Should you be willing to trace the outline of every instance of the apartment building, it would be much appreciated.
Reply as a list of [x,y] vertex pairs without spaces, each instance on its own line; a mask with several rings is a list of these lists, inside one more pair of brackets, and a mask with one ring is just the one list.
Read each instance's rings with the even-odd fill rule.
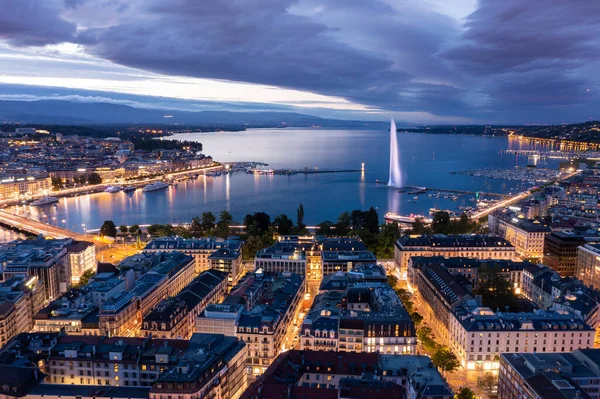
[[228,285],[230,288],[236,285],[243,273],[242,262],[242,251],[231,248],[220,248],[215,251],[208,257],[210,269],[219,270],[228,274]]
[[245,369],[246,365],[247,348],[243,341],[235,338],[221,335],[194,334],[189,342],[189,350],[175,368],[166,371],[160,375],[150,390],[149,399],[167,399],[172,396],[181,399],[213,398],[232,399],[238,399],[246,389],[248,382],[248,376]]
[[[488,215],[488,223],[490,226],[490,232],[494,233],[510,242],[516,249],[517,254],[524,259],[534,259],[541,260],[544,255],[544,248],[545,236],[551,233],[551,228],[538,220],[532,219],[525,219],[506,213],[499,212]],[[493,232],[491,226],[497,226]]]
[[9,340],[20,333],[30,331],[33,326],[33,317],[41,308],[45,299],[44,288],[42,283],[35,277],[16,277],[0,283],[0,347],[4,346]]
[[96,266],[96,253],[94,243],[83,241],[74,241],[67,247],[67,251],[71,275],[71,284],[75,285],[79,283],[81,277],[86,271],[94,269]]
[[373,353],[360,353],[304,350],[291,350],[281,354],[277,360],[242,396],[243,399],[258,399],[267,397],[345,398],[360,398],[383,397],[393,399],[413,398],[428,399],[453,399],[453,393],[444,379],[433,365],[430,358],[426,356],[404,355],[389,355]]
[[173,339],[187,339],[191,336],[195,329],[196,318],[200,315],[209,304],[221,302],[227,291],[227,273],[216,270],[210,269],[203,272],[197,277],[183,290],[175,296],[163,300],[143,318],[142,325],[139,335],[146,337],[151,335],[156,338]]
[[[232,322],[235,327],[236,337],[245,342],[248,348],[247,370],[250,380],[262,374],[277,356],[283,347],[285,340],[296,320],[302,299],[306,290],[306,281],[304,277],[289,272],[279,273],[257,271],[246,275],[224,300],[222,304],[229,307],[212,307],[197,319],[196,325],[197,331],[205,331],[211,329],[216,332],[216,328],[220,326],[224,329],[221,333],[229,333],[232,329]],[[240,310],[239,306],[243,305],[244,309]]]
[[468,235],[432,236],[425,235],[416,237],[406,236],[400,237],[395,244],[395,262],[401,273],[407,274],[409,258],[417,256],[429,257],[434,256],[441,256],[449,258],[458,257],[481,259],[490,259],[517,260],[517,255],[515,247],[505,239],[486,235]]
[[563,353],[504,353],[500,355],[500,364],[498,380],[498,397],[505,399],[514,399],[529,398],[534,399],[557,398],[585,398],[596,399],[600,398],[600,372],[599,368],[600,350],[596,349],[584,349]]
[[217,237],[213,237],[186,239],[179,237],[162,237],[153,240],[147,243],[144,252],[150,253],[176,251],[195,257],[195,273],[198,274],[210,268],[209,256],[220,248],[229,248],[241,252],[243,241],[235,240],[226,240]]
[[578,247],[577,260],[577,272],[575,277],[580,280],[586,285],[593,289],[600,289],[600,244],[590,244],[592,243]]

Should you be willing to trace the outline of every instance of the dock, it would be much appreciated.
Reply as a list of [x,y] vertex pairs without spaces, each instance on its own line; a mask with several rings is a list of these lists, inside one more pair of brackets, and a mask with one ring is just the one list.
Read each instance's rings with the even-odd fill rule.
[[270,170],[254,169],[247,172],[254,174],[271,175],[285,175],[306,174],[304,175],[313,174],[338,173],[349,173],[362,172],[362,169],[276,169]]
[[403,186],[397,190],[411,190],[411,193],[418,191],[419,194],[422,194],[430,192],[436,192],[452,194],[463,195],[476,195],[477,193],[481,196],[504,198],[508,196],[508,194],[504,194],[488,192],[478,191],[471,191],[451,189],[431,188],[426,188],[415,186]]

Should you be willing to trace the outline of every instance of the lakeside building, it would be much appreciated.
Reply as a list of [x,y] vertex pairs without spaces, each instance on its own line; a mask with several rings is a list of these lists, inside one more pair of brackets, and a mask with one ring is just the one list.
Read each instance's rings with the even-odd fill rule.
[[534,219],[526,219],[518,217],[514,212],[498,211],[488,215],[488,225],[491,233],[505,239],[515,247],[518,255],[525,259],[536,259],[541,260],[544,255],[544,246],[545,236],[551,233],[550,227],[538,220]]
[[12,338],[20,333],[30,331],[33,326],[33,316],[42,308],[45,299],[44,288],[43,284],[35,277],[16,277],[0,283],[0,348],[4,345]]
[[209,256],[219,249],[224,248],[229,248],[241,253],[243,243],[239,240],[226,240],[221,238],[215,237],[185,239],[180,237],[160,237],[152,240],[145,245],[144,252],[150,253],[159,252],[178,251],[193,256],[196,262],[195,271],[198,274],[210,268]]
[[416,284],[420,301],[424,306],[423,312],[426,317],[431,319],[441,339],[457,356],[463,367],[469,370],[492,370],[498,368],[498,355],[503,352],[522,352],[545,353],[561,352],[593,347],[595,334],[595,330],[573,314],[550,310],[546,311],[538,310],[531,312],[496,312],[482,304],[463,284],[446,270],[442,264],[428,263],[416,270]]
[[291,350],[281,354],[262,376],[248,388],[241,399],[260,399],[285,397],[337,399],[344,398],[357,398],[366,399],[378,396],[393,399],[415,398],[426,399],[453,399],[453,393],[444,379],[433,365],[429,357],[412,355],[389,355],[374,353],[361,353],[301,350]]
[[318,239],[311,236],[280,236],[275,244],[270,247],[258,251],[255,258],[255,270],[261,269],[267,272],[280,272],[287,271],[305,276],[308,281],[321,281],[324,276],[340,271],[350,271],[355,265],[376,263],[376,258],[359,239],[346,237],[337,237]]
[[31,176],[6,177],[0,178],[0,201],[5,200],[11,200],[30,199],[34,197],[45,196],[50,194],[52,190],[52,183],[50,177]]
[[[17,379],[10,384],[32,397],[102,398],[104,394],[112,394],[108,398],[139,399],[160,399],[171,395],[188,399],[203,397],[217,397],[225,399],[237,399],[247,386],[246,363],[246,345],[239,339],[216,334],[193,334],[189,340],[169,340],[152,338],[98,337],[71,336],[57,333],[44,334],[22,333],[11,341],[0,353],[0,370],[9,370],[18,374],[27,371],[38,374],[40,378],[34,383]],[[76,387],[81,390],[78,395],[71,387]],[[37,385],[45,376],[45,383]]]
[[75,285],[79,283],[80,279],[84,273],[95,268],[96,266],[96,252],[94,243],[83,241],[73,241],[67,248],[67,252],[69,259],[69,263],[71,271],[71,285]]
[[485,235],[451,235],[447,236],[441,235],[424,235],[415,237],[407,236],[400,237],[395,244],[395,251],[394,255],[396,265],[402,274],[407,272],[409,259],[416,256],[441,256],[450,258],[455,257],[461,257],[481,259],[492,259],[517,260],[516,248],[506,240],[502,238]]
[[[402,304],[395,291],[388,285],[383,268],[377,265],[358,266],[352,273],[338,272],[323,281],[320,291],[303,321],[299,334],[300,348],[308,350],[330,350],[344,352],[374,352],[398,354],[415,354],[417,341],[414,324]],[[333,281],[339,282],[346,281],[338,286]],[[380,280],[377,276],[383,276],[385,280]]]
[[209,304],[220,302],[224,297],[227,291],[227,273],[212,269],[203,272],[177,295],[163,300],[143,318],[142,325],[139,336],[147,337],[151,335],[156,338],[173,339],[189,339],[195,329],[196,318],[200,315]]
[[306,288],[306,281],[304,277],[288,272],[279,273],[269,272],[259,271],[245,275],[224,300],[222,304],[209,306],[205,311],[196,321],[196,331],[229,334],[234,333],[236,337],[248,344],[248,354],[246,371],[251,379],[263,373],[284,347],[285,339],[296,321]]
[[583,349],[565,353],[501,353],[498,381],[498,397],[505,399],[535,398],[546,399],[563,399],[581,398],[596,399],[600,398],[600,349]]

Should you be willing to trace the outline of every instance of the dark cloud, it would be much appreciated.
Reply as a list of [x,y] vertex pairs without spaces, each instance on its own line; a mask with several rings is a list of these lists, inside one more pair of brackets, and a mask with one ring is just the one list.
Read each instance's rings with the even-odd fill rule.
[[76,30],[76,25],[63,19],[60,15],[63,5],[62,1],[54,0],[0,0],[0,39],[5,41],[14,46],[39,46],[64,42],[73,40]]
[[585,0],[480,0],[475,10],[463,23],[431,9],[431,2],[388,0],[66,0],[0,0],[9,13],[0,14],[0,38],[15,46],[38,45],[68,41],[80,44],[91,54],[118,64],[164,74],[228,80],[289,88],[344,98],[350,101],[392,112],[428,112],[438,116],[465,117],[480,121],[501,122],[557,121],[585,119],[598,115],[599,95],[597,71],[600,66],[600,2]]
[[594,69],[600,68],[600,2],[581,0],[562,1],[558,0],[534,1],[512,0],[481,0],[476,11],[466,19],[464,34],[452,46],[444,50],[440,55],[469,77],[472,89],[480,90],[487,97],[486,108],[498,119],[517,121],[550,121],[581,120],[599,116],[598,102],[600,98],[594,89],[600,83]]

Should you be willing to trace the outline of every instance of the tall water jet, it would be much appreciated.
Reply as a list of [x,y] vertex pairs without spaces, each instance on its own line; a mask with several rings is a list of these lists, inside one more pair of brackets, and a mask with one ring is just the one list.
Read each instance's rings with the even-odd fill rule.
[[396,125],[394,119],[391,119],[390,132],[390,161],[389,176],[389,180],[387,185],[390,187],[402,187],[402,180],[400,166],[400,161],[398,147],[397,134]]

